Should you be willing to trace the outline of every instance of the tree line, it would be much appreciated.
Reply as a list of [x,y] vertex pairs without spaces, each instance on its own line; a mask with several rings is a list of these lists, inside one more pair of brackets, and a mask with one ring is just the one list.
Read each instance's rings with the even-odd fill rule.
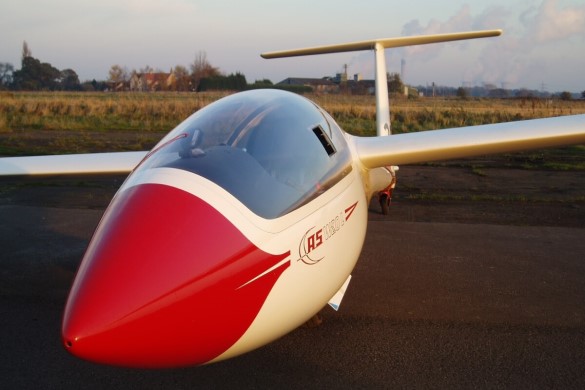
[[218,68],[211,65],[207,59],[205,52],[199,52],[190,66],[190,71],[184,65],[177,65],[167,73],[160,70],[155,70],[149,66],[136,70],[128,71],[126,67],[117,64],[112,66],[109,71],[108,81],[114,90],[149,91],[192,91],[221,90],[245,90],[248,86],[245,76],[239,72],[226,75],[222,74]]
[[[240,73],[225,75],[216,67],[212,66],[208,60],[205,52],[199,52],[188,70],[185,66],[177,65],[167,73],[154,69],[149,66],[136,70],[129,71],[126,67],[117,64],[110,67],[107,80],[99,81],[94,80],[81,83],[77,74],[73,69],[59,70],[50,64],[33,57],[28,44],[24,41],[22,51],[21,68],[16,70],[12,64],[0,61],[0,90],[55,91],[121,91],[136,90],[149,91],[160,90],[183,91],[228,90],[243,90],[250,87],[247,83],[245,76]],[[269,80],[257,81],[254,85],[273,85]]]
[[[167,73],[147,66],[129,71],[126,67],[118,64],[111,66],[106,80],[99,81],[93,80],[81,83],[76,72],[72,69],[59,70],[50,64],[33,57],[30,49],[25,41],[22,48],[21,67],[17,71],[11,63],[0,62],[0,90],[57,91],[184,91],[231,90],[238,91],[257,88],[280,88],[299,93],[312,92],[312,87],[295,85],[285,86],[274,86],[270,80],[258,80],[253,84],[248,84],[244,75],[238,72],[227,75],[223,74],[219,68],[212,66],[208,60],[205,52],[200,51],[189,66],[177,65]],[[490,85],[472,88],[435,86],[433,82],[432,87],[419,86],[413,89],[416,93],[420,92],[426,96],[456,96],[463,99],[471,97],[506,98],[512,97],[533,98],[559,98],[563,100],[571,100],[579,97],[585,100],[585,90],[579,95],[565,91],[555,95],[531,90],[509,90]],[[388,74],[389,92],[402,93],[404,89],[404,84],[397,73]],[[341,84],[340,93],[347,92]]]
[[21,60],[21,69],[15,70],[13,65],[9,63],[0,63],[0,89],[23,90],[81,90],[81,86],[78,75],[73,69],[68,69],[60,70],[47,63],[42,62],[38,59],[33,57],[31,52],[26,42],[24,41]]

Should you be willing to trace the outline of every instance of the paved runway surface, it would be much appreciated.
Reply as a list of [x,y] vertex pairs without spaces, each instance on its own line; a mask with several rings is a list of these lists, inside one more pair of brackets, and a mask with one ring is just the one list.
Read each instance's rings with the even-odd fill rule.
[[177,389],[227,388],[537,388],[585,388],[585,229],[458,224],[392,222],[378,217],[371,221],[363,252],[339,313],[325,308],[323,325],[315,329],[301,328],[265,347],[235,359],[203,367],[155,371],[123,369],[91,364],[69,356],[60,346],[60,318],[70,283],[89,238],[101,215],[101,210],[42,207],[0,202],[0,387],[6,389],[120,389],[166,388]]

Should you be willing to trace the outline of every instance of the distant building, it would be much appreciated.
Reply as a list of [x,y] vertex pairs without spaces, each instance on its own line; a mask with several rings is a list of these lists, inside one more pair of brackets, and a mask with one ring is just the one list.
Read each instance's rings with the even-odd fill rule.
[[276,84],[276,85],[287,86],[304,86],[312,88],[313,91],[317,93],[349,93],[359,95],[373,95],[375,92],[375,80],[365,80],[361,79],[361,75],[355,74],[353,80],[347,80],[339,83],[337,78],[330,79],[332,78],[293,78],[295,77],[288,78]]
[[275,85],[288,86],[306,86],[312,88],[314,92],[321,93],[335,93],[339,92],[339,85],[330,80],[326,78],[319,79],[315,78],[296,78],[292,77],[284,80]]
[[[319,79],[313,78],[288,78],[276,84],[282,86],[289,86],[310,87],[314,92],[321,93],[336,93],[358,95],[375,95],[376,91],[376,80],[364,80],[360,73],[355,73],[351,79],[348,74],[348,65],[343,65],[343,72],[338,73],[334,76],[327,76]],[[388,89],[390,93],[395,93],[404,94],[404,96],[419,96],[418,90],[404,84],[402,78],[396,73],[388,74]],[[401,66],[401,71],[403,76],[405,76],[406,68],[406,62],[402,59]]]
[[130,80],[130,90],[144,92],[149,91],[156,91],[172,89],[172,87],[176,82],[176,78],[173,73],[156,72],[158,73],[134,73]]
[[375,80],[364,80],[358,75],[354,75],[354,79],[347,82],[347,87],[351,92],[351,93],[355,95],[371,95],[375,94]]

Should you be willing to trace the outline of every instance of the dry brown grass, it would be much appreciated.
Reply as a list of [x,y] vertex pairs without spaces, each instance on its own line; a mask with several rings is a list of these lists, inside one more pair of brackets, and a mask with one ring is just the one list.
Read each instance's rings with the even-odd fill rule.
[[195,94],[181,93],[150,94],[145,93],[46,93],[5,93],[0,95],[0,131],[4,132],[28,130],[48,130],[71,131],[89,130],[94,131],[114,131],[118,130],[154,132],[170,130],[183,119],[199,109],[225,95],[218,93]]
[[[167,131],[197,110],[225,95],[227,93],[40,93],[0,93],[0,131],[5,132],[35,129],[69,131],[89,130],[94,131],[133,131],[156,132]],[[436,98],[424,98],[414,99],[394,98],[392,102],[392,120],[395,132],[405,132],[535,118],[585,113],[585,103],[581,101],[571,101],[528,99],[473,99],[467,100]],[[346,131],[355,134],[373,134],[375,127],[375,100],[373,96],[321,95],[308,95],[332,115]]]
[[[485,124],[565,115],[580,114],[585,113],[585,101],[568,101],[540,99],[471,99],[465,100],[450,98],[429,98],[407,99],[399,96],[391,100],[391,116],[393,132],[397,133]],[[375,135],[375,98],[371,96],[355,96],[315,95],[311,97],[333,116],[345,130],[353,134],[364,135]]]
[[[57,153],[99,151],[102,144],[105,150],[119,150],[148,149],[162,136],[194,112],[228,93],[222,92],[198,93],[74,93],[24,92],[20,93],[0,93],[0,154],[8,155],[33,153]],[[536,118],[585,113],[585,101],[575,101],[515,99],[471,99],[467,100],[436,98],[407,99],[402,97],[392,98],[391,116],[393,133],[397,133]],[[315,101],[333,116],[343,129],[354,135],[375,135],[375,98],[371,96],[321,95],[313,94],[306,97]]]

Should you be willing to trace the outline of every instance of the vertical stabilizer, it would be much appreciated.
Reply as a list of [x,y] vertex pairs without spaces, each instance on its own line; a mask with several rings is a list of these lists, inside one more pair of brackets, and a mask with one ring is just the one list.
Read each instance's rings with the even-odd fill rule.
[[378,39],[341,44],[264,53],[260,55],[267,59],[311,55],[368,50],[374,50],[376,58],[376,104],[377,136],[390,135],[391,133],[389,102],[385,56],[384,50],[390,48],[452,41],[499,36],[502,34],[502,30],[486,30],[478,31],[405,37]]
[[386,66],[385,55],[385,47],[380,43],[378,41],[375,45],[375,54],[376,64],[375,68],[376,72],[375,83],[376,111],[376,124],[377,136],[385,136],[391,134],[390,111]]

